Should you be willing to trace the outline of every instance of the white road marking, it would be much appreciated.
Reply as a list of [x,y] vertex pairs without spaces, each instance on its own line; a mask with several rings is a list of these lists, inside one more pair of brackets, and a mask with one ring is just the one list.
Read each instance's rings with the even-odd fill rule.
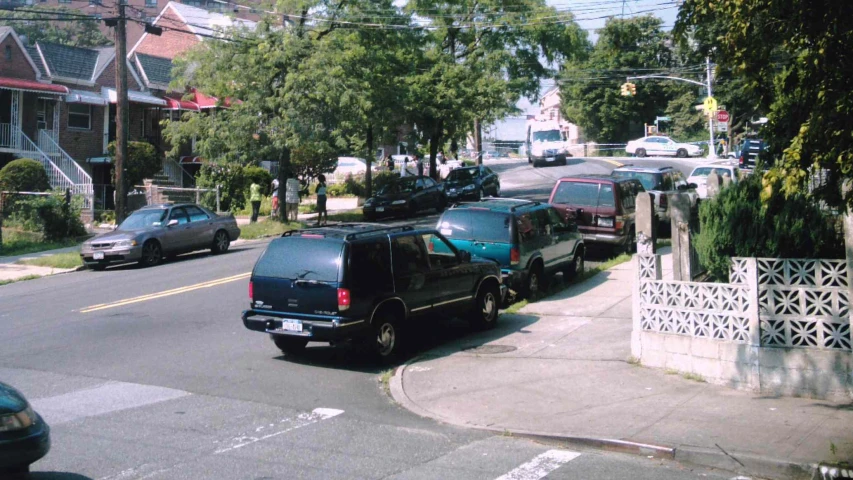
[[570,451],[553,449],[545,452],[535,457],[528,462],[523,464],[495,480],[539,480],[558,468],[580,456],[580,453]]
[[80,419],[148,405],[192,395],[188,392],[164,387],[122,382],[110,382],[95,387],[76,391],[56,396],[37,399],[32,402],[33,407],[46,421],[50,425],[56,425]]
[[[271,438],[329,419],[344,413],[343,410],[324,408],[316,408],[310,413],[303,413],[299,415],[294,419],[283,419],[278,423],[291,423],[291,426],[262,436],[250,436],[242,435],[234,438],[229,447],[223,448],[215,451],[215,455],[225,453]],[[266,427],[254,429],[257,432]]]

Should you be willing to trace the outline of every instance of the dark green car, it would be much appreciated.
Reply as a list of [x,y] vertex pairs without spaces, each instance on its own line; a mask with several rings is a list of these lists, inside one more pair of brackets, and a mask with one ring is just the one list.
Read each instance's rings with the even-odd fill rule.
[[[545,288],[550,278],[559,271],[568,276],[573,276],[583,271],[584,266],[585,246],[576,224],[567,220],[551,204],[514,199],[488,199],[475,203],[461,205],[443,212],[436,229],[458,249],[467,251],[476,256],[493,260],[500,265],[504,283],[511,289],[526,296],[534,295]],[[434,245],[435,250],[442,245]]]

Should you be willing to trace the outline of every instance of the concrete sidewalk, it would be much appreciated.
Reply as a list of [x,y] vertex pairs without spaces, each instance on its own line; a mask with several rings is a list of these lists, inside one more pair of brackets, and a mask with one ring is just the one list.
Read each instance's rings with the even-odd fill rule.
[[75,271],[78,269],[65,269],[16,264],[18,261],[37,258],[61,253],[80,252],[80,246],[75,246],[64,248],[44,251],[21,255],[11,256],[0,256],[0,282],[9,281],[13,281],[28,277],[37,276],[45,276]]
[[[456,425],[504,431],[677,460],[765,478],[810,478],[809,467],[820,461],[836,462],[853,459],[853,403],[841,404],[802,398],[768,397],[714,386],[678,374],[643,367],[630,362],[632,266],[629,261],[545,300],[528,305],[516,315],[502,315],[497,328],[440,346],[397,370],[390,387],[395,400],[416,413]],[[671,260],[664,256],[664,272],[671,277]]]

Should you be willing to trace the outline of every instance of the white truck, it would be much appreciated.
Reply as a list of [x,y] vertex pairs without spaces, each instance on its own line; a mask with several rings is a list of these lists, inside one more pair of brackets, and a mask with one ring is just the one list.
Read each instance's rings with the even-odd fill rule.
[[577,126],[567,122],[556,120],[543,120],[533,119],[528,121],[527,128],[526,148],[529,163],[536,167],[543,165],[566,165],[568,157],[572,157],[571,148],[577,138]]

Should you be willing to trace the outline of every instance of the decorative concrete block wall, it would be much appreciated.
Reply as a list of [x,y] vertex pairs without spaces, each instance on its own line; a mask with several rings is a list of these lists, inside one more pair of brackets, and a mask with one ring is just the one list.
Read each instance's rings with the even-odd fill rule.
[[848,296],[849,288],[846,262],[842,260],[811,260],[735,258],[732,263],[729,283],[722,284],[661,280],[660,255],[636,255],[634,259],[637,275],[634,287],[634,320],[632,352],[644,365],[694,373],[712,383],[767,393],[849,400],[853,395],[853,359]]

